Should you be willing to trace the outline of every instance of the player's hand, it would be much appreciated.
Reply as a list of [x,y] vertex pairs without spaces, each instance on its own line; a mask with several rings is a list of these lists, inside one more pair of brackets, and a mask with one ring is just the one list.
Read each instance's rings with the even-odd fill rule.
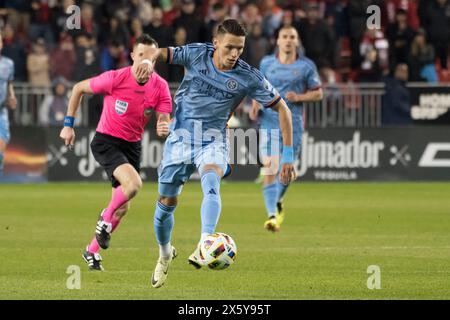
[[299,95],[294,92],[291,91],[286,93],[285,97],[288,102],[297,103],[295,102],[300,102]]
[[15,110],[17,106],[17,101],[16,97],[12,96],[14,97],[9,97],[6,104],[11,110]]
[[159,137],[163,137],[163,138],[168,136],[170,132],[170,130],[169,123],[165,121],[159,121],[157,124],[156,128],[156,132]]
[[282,165],[280,176],[280,180],[282,184],[287,185],[296,180],[296,176],[293,164],[291,164],[287,163]]
[[75,140],[75,133],[73,128],[67,126],[63,128],[60,133],[60,137],[63,141],[64,140],[65,145],[71,149],[73,148]]
[[136,79],[138,83],[142,84],[146,83],[149,79],[150,76],[153,71],[153,64],[148,63],[144,62],[139,64],[136,70]]
[[257,121],[258,119],[258,115],[260,108],[259,110],[259,106],[252,106],[252,107],[249,112],[249,118],[253,121]]

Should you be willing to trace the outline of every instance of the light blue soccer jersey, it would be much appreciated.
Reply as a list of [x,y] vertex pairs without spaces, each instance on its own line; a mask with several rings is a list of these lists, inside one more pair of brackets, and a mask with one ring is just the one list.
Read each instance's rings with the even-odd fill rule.
[[0,56],[0,107],[3,107],[7,96],[8,87],[8,83],[14,79],[14,64],[12,60],[6,57],[2,56]]
[[197,141],[197,134],[201,134],[197,124],[201,121],[201,132],[203,133],[208,130],[217,130],[225,137],[225,128],[230,115],[247,95],[259,102],[265,107],[269,108],[275,105],[280,99],[279,93],[264,77],[259,70],[250,66],[245,62],[239,59],[233,69],[228,71],[220,71],[214,66],[213,59],[214,47],[210,44],[196,43],[180,47],[170,48],[168,56],[169,63],[185,66],[185,75],[175,97],[176,107],[175,117],[172,130],[185,129],[191,132],[195,132]]
[[7,97],[8,89],[8,82],[13,81],[14,75],[14,64],[12,60],[4,56],[0,56],[0,139],[6,142],[9,142],[10,136],[9,128],[8,111],[5,105],[5,101]]
[[[260,65],[260,71],[266,78],[278,91],[289,107],[292,113],[293,128],[294,134],[301,132],[302,120],[303,104],[289,102],[284,98],[287,92],[292,91],[296,93],[303,93],[307,91],[316,89],[321,87],[321,82],[316,67],[312,61],[301,55],[293,64],[282,64],[278,59],[276,55],[270,55],[263,58]],[[263,108],[261,118],[261,127],[267,129],[274,129],[279,128],[278,114],[272,110]]]

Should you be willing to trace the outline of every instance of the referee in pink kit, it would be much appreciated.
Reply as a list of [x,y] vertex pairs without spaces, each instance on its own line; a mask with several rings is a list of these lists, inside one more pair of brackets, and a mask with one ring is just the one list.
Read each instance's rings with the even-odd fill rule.
[[137,193],[143,184],[140,177],[141,137],[153,109],[157,118],[157,135],[163,137],[169,135],[169,128],[170,114],[172,110],[172,100],[167,82],[152,70],[155,62],[151,60],[151,51],[158,47],[157,42],[148,35],[144,34],[137,39],[131,54],[133,65],[125,68],[105,72],[96,77],[82,81],[76,84],[73,89],[64,123],[60,136],[68,147],[72,147],[75,139],[74,125],[75,115],[80,103],[83,94],[104,94],[103,110],[96,130],[96,134],[91,143],[91,150],[96,160],[104,169],[112,181],[112,198],[107,207],[101,213],[96,226],[95,236],[82,255],[91,270],[103,270],[99,249],[108,249],[111,236],[128,210],[130,201]]

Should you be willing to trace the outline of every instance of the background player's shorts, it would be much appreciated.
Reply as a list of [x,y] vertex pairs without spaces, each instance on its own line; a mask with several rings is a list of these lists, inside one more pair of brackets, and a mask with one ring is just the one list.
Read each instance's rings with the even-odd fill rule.
[[10,141],[10,134],[9,125],[8,112],[7,108],[3,107],[0,107],[0,139],[7,143]]
[[120,183],[114,178],[113,173],[118,166],[128,163],[134,167],[139,174],[140,170],[141,142],[129,142],[119,138],[97,132],[96,133],[91,143],[91,149],[95,159],[105,170],[112,183],[113,188],[119,187]]
[[159,195],[166,197],[172,197],[177,196],[181,193],[182,187],[196,169],[202,174],[203,166],[209,164],[214,164],[218,166],[222,169],[224,174],[229,172],[229,146],[228,139],[225,141],[215,141],[203,146],[195,147],[177,140],[176,136],[170,136],[165,143],[163,158],[158,170]]

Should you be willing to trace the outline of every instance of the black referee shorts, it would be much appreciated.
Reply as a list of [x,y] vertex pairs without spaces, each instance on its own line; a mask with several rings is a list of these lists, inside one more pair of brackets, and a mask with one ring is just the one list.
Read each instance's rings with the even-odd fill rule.
[[112,187],[115,188],[121,184],[116,180],[113,175],[114,170],[120,165],[128,163],[134,167],[138,173],[140,172],[141,142],[129,142],[125,140],[108,135],[97,132],[96,133],[90,145],[95,160],[101,165],[108,175],[112,183]]

